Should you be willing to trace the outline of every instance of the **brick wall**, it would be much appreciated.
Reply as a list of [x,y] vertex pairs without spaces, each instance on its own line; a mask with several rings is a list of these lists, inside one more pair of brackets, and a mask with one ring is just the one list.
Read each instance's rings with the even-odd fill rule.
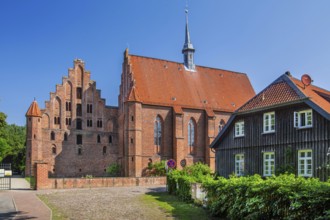
[[48,178],[48,167],[47,163],[36,163],[36,190],[45,189],[59,189],[82,188],[86,188],[109,187],[118,187],[141,186],[166,185],[166,177],[143,177],[139,178],[129,177],[118,177],[116,178],[112,177],[104,178],[106,177],[100,178]]

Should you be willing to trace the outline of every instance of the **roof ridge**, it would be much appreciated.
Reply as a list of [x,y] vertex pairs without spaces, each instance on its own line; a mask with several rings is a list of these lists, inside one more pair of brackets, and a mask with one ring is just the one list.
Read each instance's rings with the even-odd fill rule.
[[[180,62],[169,60],[158,58],[151,57],[139,55],[133,54],[129,54],[129,56],[133,56],[143,58],[155,60],[164,61],[177,64],[184,66],[184,64]],[[197,67],[208,69],[220,70],[224,71],[238,74],[242,74],[247,75],[247,73],[241,72],[230,70],[219,68],[213,67],[209,67],[201,65],[199,65],[195,64],[196,68]]]

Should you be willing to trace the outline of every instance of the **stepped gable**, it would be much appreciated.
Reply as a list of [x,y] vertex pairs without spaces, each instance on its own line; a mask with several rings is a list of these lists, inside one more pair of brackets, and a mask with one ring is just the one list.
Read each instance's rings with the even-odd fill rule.
[[196,66],[195,71],[188,71],[183,64],[169,61],[133,55],[129,55],[129,60],[134,78],[135,89],[141,102],[145,104],[168,106],[179,106],[183,108],[205,109],[232,112],[248,100],[255,95],[255,93],[246,74],[224,70],[205,67],[200,66]]

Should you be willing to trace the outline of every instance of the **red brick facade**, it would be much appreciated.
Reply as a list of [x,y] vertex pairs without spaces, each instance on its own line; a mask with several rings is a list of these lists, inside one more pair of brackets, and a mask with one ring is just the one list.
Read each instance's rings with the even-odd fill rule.
[[[129,55],[127,49],[124,54],[124,58],[120,89],[118,100],[118,107],[105,106],[105,101],[100,96],[100,91],[96,89],[96,83],[90,79],[90,72],[85,70],[84,62],[80,60],[75,60],[73,69],[69,69],[69,76],[63,78],[62,84],[56,86],[56,91],[50,94],[50,100],[46,102],[45,108],[40,111],[40,115],[33,114],[29,109],[27,116],[27,148],[26,175],[33,175],[32,165],[41,161],[47,163],[48,174],[57,177],[79,177],[88,175],[99,176],[104,176],[106,167],[113,163],[121,164],[123,176],[132,177],[141,177],[149,163],[173,158],[177,163],[177,168],[182,169],[180,162],[185,162],[187,166],[200,161],[207,163],[213,170],[215,165],[215,157],[209,146],[221,128],[234,110],[255,95],[253,89],[245,74],[197,66],[195,71],[186,70],[183,64],[162,60]],[[155,129],[156,119],[160,124],[159,130],[160,140],[159,144],[155,144]],[[68,125],[68,118],[71,118],[71,125]],[[188,126],[194,127],[189,131]],[[102,120],[102,126],[98,125]]]
[[100,97],[100,90],[96,90],[96,83],[90,79],[90,72],[86,71],[84,66],[84,62],[80,60],[75,60],[73,69],[69,69],[68,77],[63,77],[61,85],[56,85],[56,91],[50,94],[50,100],[45,103],[46,108],[41,110],[40,116],[31,113],[30,108],[27,114],[27,144],[26,175],[33,175],[33,164],[39,161],[46,162],[48,167],[49,175],[60,177],[67,177],[91,175],[96,176],[101,176],[105,175],[105,169],[112,163],[116,163],[118,156],[118,141],[117,108],[105,106],[105,100]]

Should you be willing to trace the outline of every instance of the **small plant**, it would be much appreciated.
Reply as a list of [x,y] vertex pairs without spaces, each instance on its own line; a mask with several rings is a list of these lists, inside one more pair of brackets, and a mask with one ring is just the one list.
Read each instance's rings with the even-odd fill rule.
[[120,172],[121,168],[119,164],[115,163],[114,163],[110,165],[109,165],[106,171],[108,175],[112,177],[116,177],[120,176]]
[[92,179],[94,177],[91,175],[86,175],[85,178],[88,179]]
[[166,172],[165,165],[166,161],[164,160],[161,161],[153,163],[149,163],[147,168],[146,170],[146,174],[144,175],[149,176],[166,176]]

